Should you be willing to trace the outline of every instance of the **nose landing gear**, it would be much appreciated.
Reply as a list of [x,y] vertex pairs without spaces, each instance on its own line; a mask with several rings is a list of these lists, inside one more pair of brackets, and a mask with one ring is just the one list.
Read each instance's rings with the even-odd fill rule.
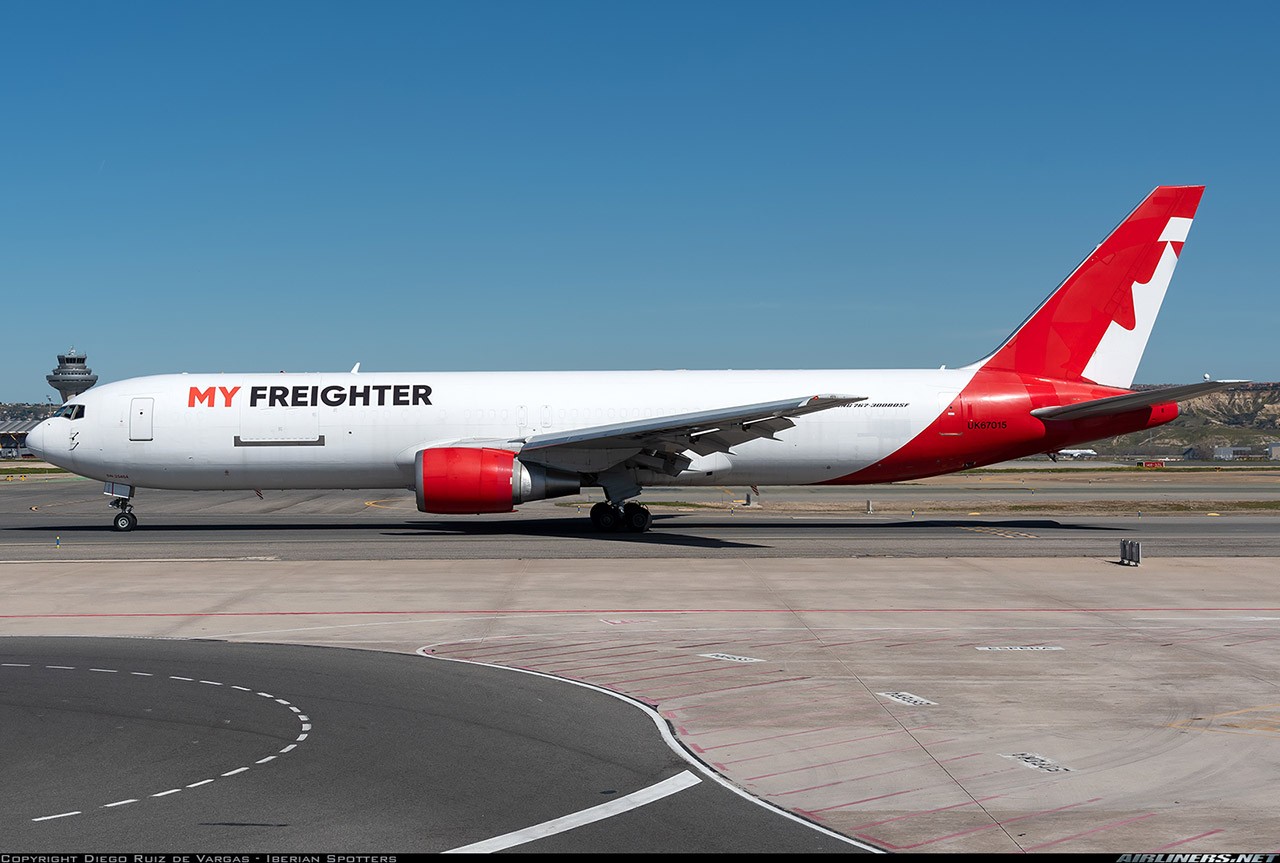
[[120,511],[113,518],[113,528],[117,531],[132,531],[137,525],[137,517],[132,513],[133,508],[129,498],[117,497],[110,501],[109,506]]

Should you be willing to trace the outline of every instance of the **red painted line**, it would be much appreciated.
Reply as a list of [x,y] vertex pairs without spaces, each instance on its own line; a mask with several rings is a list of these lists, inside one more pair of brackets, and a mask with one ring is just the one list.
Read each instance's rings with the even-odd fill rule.
[[568,648],[598,643],[596,642],[580,642],[561,645],[545,646],[526,648],[510,651],[512,655],[520,654],[522,662],[526,658],[528,654],[543,653],[550,651],[562,651]]
[[1098,832],[1153,817],[1157,813],[1147,813],[1147,814],[1115,822],[1055,840],[1024,848],[1023,851],[1027,853],[1055,845]]
[[[900,791],[888,793],[855,801],[848,802],[835,807],[827,807],[830,808],[841,808],[884,799],[918,792],[936,786],[922,786],[922,787]],[[826,811],[824,810],[812,810],[816,812]]]
[[782,750],[732,761],[724,762],[730,765],[742,764],[747,762],[781,755],[814,750],[864,740],[905,733],[904,729],[894,729],[896,730],[866,736],[819,744],[788,750]]
[[[841,785],[908,771],[926,769],[935,763],[931,760],[916,765],[843,779],[819,785],[782,792],[771,793],[769,797],[777,797],[820,790]],[[973,753],[966,755],[945,759],[937,763],[942,763],[975,757],[983,753]],[[852,803],[843,803],[812,811],[820,812],[842,808]],[[939,784],[952,784],[947,781]],[[928,787],[939,787],[937,786],[924,786]]]
[[899,846],[884,840],[860,834],[859,837],[894,850],[905,850],[919,847],[998,827],[1019,821],[1069,809],[1095,802],[1103,798],[1091,798],[1082,802],[1014,817],[1002,821],[998,821],[961,831],[907,845]]
[[814,639],[812,637],[808,638],[788,641],[759,644],[750,643],[746,645],[748,649],[787,645],[792,644],[809,643],[813,643]]
[[[603,671],[598,673],[596,677],[608,677],[616,674],[653,671],[694,666],[704,666],[705,670],[721,670],[726,667],[723,661],[708,659],[701,659],[688,662],[674,662],[656,665],[650,667],[637,669],[628,669],[624,671]],[[682,672],[678,674],[669,676],[680,676],[687,673],[697,673],[695,672]],[[656,678],[639,678],[640,680],[657,679]],[[633,681],[627,680],[617,682],[624,683]],[[658,675],[661,677],[666,675]]]
[[[833,701],[838,701],[847,700],[848,695],[841,695],[827,698],[812,700],[806,700],[803,706],[806,709]],[[708,708],[708,705],[702,704],[693,704],[674,708],[670,708],[672,712],[684,712],[697,711],[701,709]],[[743,730],[733,727],[718,729],[708,731],[706,735],[729,733]],[[805,692],[806,697],[811,692],[815,692],[827,687],[817,687]],[[677,697],[690,697],[701,693],[699,692],[686,693]],[[802,680],[806,682],[810,681],[810,678],[797,678],[793,680]]]
[[[617,681],[608,681],[606,685],[622,685],[654,680],[661,680],[698,674],[722,672],[741,669],[732,665],[722,665],[722,667],[708,667],[696,670],[669,674],[663,674]],[[708,660],[715,663],[715,660]]]
[[663,701],[673,698],[711,694],[736,690],[740,689],[774,685],[811,679],[807,677],[792,678],[754,683],[716,689],[701,689],[686,693],[651,696]]
[[788,737],[820,732],[842,727],[841,725],[832,725],[814,729],[809,729],[747,740],[721,744],[700,749],[700,751],[708,751],[742,745],[780,739]]
[[897,614],[926,613],[960,614],[971,613],[1004,613],[1015,614],[1038,613],[1073,614],[1148,612],[1226,612],[1280,612],[1280,607],[1193,607],[994,608],[966,607],[958,608],[791,608],[783,609],[755,608],[629,609],[466,609],[311,611],[195,612],[155,612],[3,614],[0,619],[128,618],[211,617],[341,616],[426,616],[471,615],[520,616],[543,615],[658,614],[787,614],[816,613]]
[[1161,851],[1203,838],[1223,832],[1223,828],[1218,828],[1194,836],[1179,840],[1157,847],[1146,853],[1152,853]]
[[955,809],[970,806],[975,806],[983,802],[1000,798],[1007,795],[999,794],[965,801],[961,803],[919,811],[854,826],[849,829],[862,829],[892,822]]
[[[616,665],[631,664],[635,662],[651,661],[645,658],[644,660],[629,660],[625,662],[612,662],[599,665],[591,665],[583,666],[580,670],[586,670],[604,667],[610,667]],[[653,655],[662,652],[657,650],[645,650],[631,653],[613,654],[618,657],[627,656],[633,656],[645,654]],[[571,664],[576,665],[577,662],[584,661],[596,661],[594,660],[578,660]]]
[[813,765],[809,765],[761,775],[746,777],[744,781],[755,781],[800,772],[819,769],[845,763],[906,751],[917,751],[921,748],[917,745],[910,746],[887,750],[832,761]]
[[914,645],[930,643],[938,641],[949,640],[955,636],[947,635],[938,638],[898,643],[885,645],[887,647],[892,647]]
[[455,644],[459,649],[470,649],[469,655],[477,655],[524,645],[538,644],[543,642],[528,640],[513,640],[502,644],[485,643],[477,644],[458,642],[437,646],[437,649],[444,649]]
[[[651,644],[658,644],[661,642],[647,642],[647,643],[619,645],[599,646],[589,648],[584,650],[570,651],[559,655],[570,655],[606,652],[616,650],[620,647],[644,646]],[[586,642],[580,644],[599,644],[599,642]],[[578,644],[574,644],[569,646],[579,646]]]

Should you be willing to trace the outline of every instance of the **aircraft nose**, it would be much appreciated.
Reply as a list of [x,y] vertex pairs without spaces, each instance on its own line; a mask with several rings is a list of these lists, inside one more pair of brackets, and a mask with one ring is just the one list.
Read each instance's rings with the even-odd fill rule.
[[38,456],[44,458],[44,440],[47,430],[48,422],[47,420],[40,423],[27,434],[25,445],[30,450]]

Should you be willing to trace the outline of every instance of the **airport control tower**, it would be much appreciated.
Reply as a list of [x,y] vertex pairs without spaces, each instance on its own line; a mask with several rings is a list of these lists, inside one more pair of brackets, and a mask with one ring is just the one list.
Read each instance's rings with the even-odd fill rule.
[[99,380],[86,365],[87,355],[77,353],[73,347],[67,353],[58,355],[59,365],[46,378],[49,384],[61,393],[64,402],[92,387]]

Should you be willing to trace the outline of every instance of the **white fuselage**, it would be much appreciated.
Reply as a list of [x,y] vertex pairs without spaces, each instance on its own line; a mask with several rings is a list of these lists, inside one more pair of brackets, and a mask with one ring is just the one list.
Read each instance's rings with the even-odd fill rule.
[[872,370],[369,373],[349,374],[188,374],[145,377],[97,386],[70,401],[84,406],[81,419],[54,418],[41,427],[40,450],[47,460],[87,477],[145,488],[186,489],[414,488],[414,453],[426,447],[478,439],[519,441],[533,435],[829,392],[865,395],[866,401],[801,417],[775,440],[756,440],[734,447],[732,453],[699,457],[680,476],[641,472],[639,482],[652,485],[809,484],[847,476],[892,454],[925,429],[973,378],[972,369]]

